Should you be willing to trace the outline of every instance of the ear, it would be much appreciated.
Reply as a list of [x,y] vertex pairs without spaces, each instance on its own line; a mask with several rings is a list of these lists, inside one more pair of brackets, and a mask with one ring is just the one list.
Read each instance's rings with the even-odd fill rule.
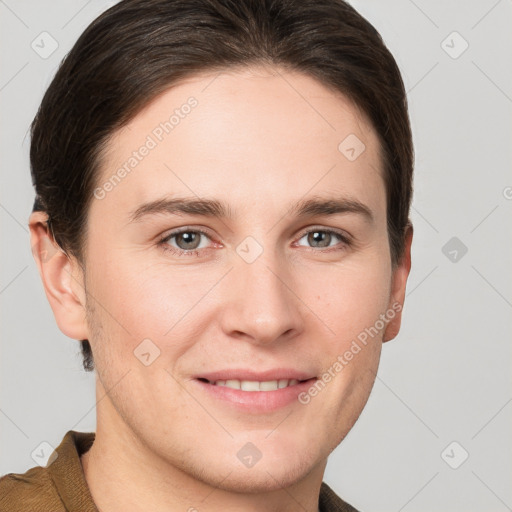
[[89,335],[86,319],[84,277],[82,269],[77,260],[66,255],[53,238],[48,226],[48,215],[43,212],[33,212],[29,219],[30,236],[32,251],[35,260],[42,280],[46,295],[52,309],[59,328],[66,336],[77,340],[88,339]]
[[390,320],[386,327],[383,337],[383,342],[389,341],[395,338],[398,334],[400,329],[403,305],[405,300],[405,295],[407,279],[409,275],[411,266],[411,247],[413,235],[413,224],[409,222],[406,228],[404,252],[400,261],[393,272],[390,299],[388,309],[396,312],[395,316]]

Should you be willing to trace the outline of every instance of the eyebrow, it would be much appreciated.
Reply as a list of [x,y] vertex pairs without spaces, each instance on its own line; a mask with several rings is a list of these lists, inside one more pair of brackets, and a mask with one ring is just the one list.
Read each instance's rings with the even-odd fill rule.
[[[229,205],[215,199],[203,198],[193,198],[182,197],[169,199],[164,198],[149,202],[143,204],[130,214],[131,222],[140,221],[143,217],[162,214],[173,215],[188,214],[214,218],[232,219],[234,215]],[[353,198],[341,197],[324,198],[319,196],[316,196],[296,202],[289,210],[287,214],[301,218],[316,216],[324,216],[349,213],[354,213],[360,215],[370,223],[374,223],[374,216],[372,210],[360,201]]]

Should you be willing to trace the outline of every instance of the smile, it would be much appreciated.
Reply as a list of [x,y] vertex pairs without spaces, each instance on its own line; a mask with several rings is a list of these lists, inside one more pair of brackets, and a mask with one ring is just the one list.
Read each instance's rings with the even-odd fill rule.
[[285,379],[262,381],[241,380],[233,379],[227,380],[208,381],[208,383],[217,386],[222,386],[233,389],[251,392],[258,391],[273,391],[297,385],[300,381],[296,379]]
[[309,372],[302,372],[293,370],[279,369],[262,372],[256,372],[248,370],[233,369],[195,376],[193,380],[194,384],[201,393],[216,406],[258,415],[272,413],[280,409],[298,404],[298,395],[308,390],[311,385],[318,379]]

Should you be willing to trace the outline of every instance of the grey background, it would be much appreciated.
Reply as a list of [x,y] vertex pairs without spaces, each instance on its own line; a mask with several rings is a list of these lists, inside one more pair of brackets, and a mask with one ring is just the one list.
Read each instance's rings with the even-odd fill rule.
[[[511,260],[512,164],[512,0],[451,1],[401,0],[353,0],[352,4],[379,30],[400,66],[408,91],[416,154],[414,205],[411,214],[415,227],[412,270],[409,280],[401,334],[384,347],[380,370],[369,403],[352,431],[330,458],[324,481],[361,511],[512,511],[512,389],[511,385],[512,279]],[[0,411],[0,474],[25,471],[36,464],[30,454],[44,441],[56,447],[67,430],[95,431],[94,376],[82,371],[78,342],[66,338],[57,328],[31,254],[27,226],[34,195],[30,180],[28,127],[57,66],[82,31],[101,11],[115,3],[96,0],[67,1],[0,0],[1,193],[0,198],[1,254],[0,277],[1,324]],[[44,60],[30,45],[45,30],[59,43],[56,51]],[[470,456],[456,470],[451,467],[461,463],[464,449]],[[455,31],[470,45],[462,54],[464,42]]]

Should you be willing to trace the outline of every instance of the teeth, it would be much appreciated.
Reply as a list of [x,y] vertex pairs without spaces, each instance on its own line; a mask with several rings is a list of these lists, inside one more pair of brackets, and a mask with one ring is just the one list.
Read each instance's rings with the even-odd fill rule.
[[241,382],[238,380],[226,380],[225,382],[225,386],[234,389],[240,389],[241,385]]
[[271,391],[295,385],[300,382],[296,379],[284,379],[268,381],[253,381],[230,379],[232,380],[221,380],[214,382],[215,385],[220,386],[224,386],[232,389],[236,389],[246,391]]
[[270,391],[277,390],[278,388],[278,383],[277,379],[272,381],[264,381],[259,383],[259,390],[262,391]]
[[288,386],[288,381],[287,379],[283,379],[278,381],[278,388],[280,389]]

